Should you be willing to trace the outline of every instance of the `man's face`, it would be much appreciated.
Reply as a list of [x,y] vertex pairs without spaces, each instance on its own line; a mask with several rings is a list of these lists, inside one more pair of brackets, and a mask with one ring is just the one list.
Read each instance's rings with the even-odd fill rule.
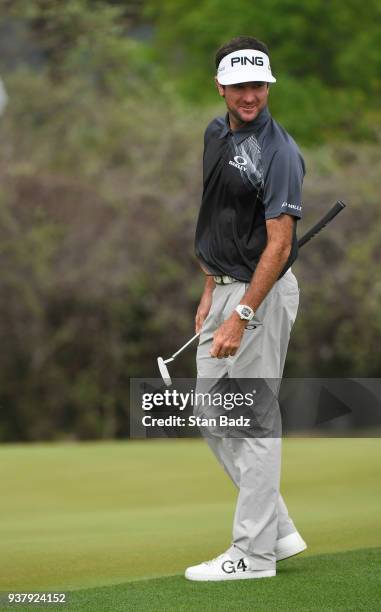
[[216,84],[220,95],[224,97],[229,114],[230,121],[232,129],[237,129],[245,123],[254,120],[267,103],[269,92],[268,84],[263,82],[251,82],[222,86],[216,79]]

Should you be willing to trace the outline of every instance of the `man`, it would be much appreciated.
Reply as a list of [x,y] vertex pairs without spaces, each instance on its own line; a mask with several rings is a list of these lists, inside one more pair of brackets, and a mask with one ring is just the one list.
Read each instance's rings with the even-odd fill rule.
[[[196,330],[201,332],[197,356],[198,379],[254,378],[279,381],[282,376],[291,328],[296,318],[299,299],[298,285],[290,267],[297,257],[296,222],[302,215],[301,187],[305,171],[303,160],[295,142],[271,116],[268,109],[269,83],[276,83],[271,71],[268,48],[253,37],[238,37],[221,47],[216,54],[216,85],[219,93],[225,100],[228,114],[212,121],[205,132],[203,197],[196,232],[196,253],[206,277],[204,290],[196,315]],[[281,437],[224,437],[211,435],[208,439],[209,445],[239,491],[234,521],[232,546],[215,559],[186,569],[185,576],[191,580],[224,580],[271,577],[276,575],[276,562],[303,551],[307,547],[290,518],[285,504],[279,492],[281,449]]]

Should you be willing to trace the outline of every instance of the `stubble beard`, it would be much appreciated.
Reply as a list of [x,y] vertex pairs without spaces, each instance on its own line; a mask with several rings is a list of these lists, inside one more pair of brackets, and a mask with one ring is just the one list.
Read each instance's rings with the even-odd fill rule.
[[244,119],[241,116],[239,112],[234,109],[232,109],[228,107],[228,111],[230,116],[234,118],[235,122],[241,125],[243,125],[246,123]]
[[235,121],[239,126],[243,126],[250,122],[255,120],[257,117],[260,111],[257,112],[254,117],[246,121],[236,109],[232,109],[229,107],[227,107],[229,115],[229,116],[233,117]]

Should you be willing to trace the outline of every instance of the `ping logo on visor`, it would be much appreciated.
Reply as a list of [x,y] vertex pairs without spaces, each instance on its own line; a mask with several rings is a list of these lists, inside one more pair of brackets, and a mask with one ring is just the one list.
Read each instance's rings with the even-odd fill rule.
[[247,56],[236,57],[232,57],[231,60],[231,66],[234,67],[234,64],[241,63],[239,64],[245,65],[250,63],[250,64],[259,66],[263,66],[264,62],[263,57],[253,55],[251,58]]
[[232,52],[223,58],[218,66],[217,77],[218,82],[222,85],[227,85],[248,82],[262,82],[275,83],[276,79],[271,72],[270,61],[268,55],[260,51],[251,49],[245,49]]

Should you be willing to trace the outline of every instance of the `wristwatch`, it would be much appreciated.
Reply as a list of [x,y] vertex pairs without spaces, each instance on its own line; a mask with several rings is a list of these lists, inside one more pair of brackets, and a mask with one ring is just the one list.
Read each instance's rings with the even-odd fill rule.
[[241,304],[239,304],[235,309],[235,310],[238,314],[242,320],[251,321],[253,318],[255,314],[254,310],[249,306]]

